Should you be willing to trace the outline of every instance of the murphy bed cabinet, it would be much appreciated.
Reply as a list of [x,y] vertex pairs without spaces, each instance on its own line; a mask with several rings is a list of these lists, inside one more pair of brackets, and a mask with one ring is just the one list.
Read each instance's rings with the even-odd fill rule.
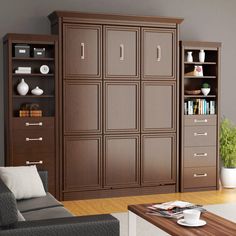
[[75,12],[60,12],[56,11],[49,15],[52,33],[59,36],[59,92],[60,96],[59,107],[61,116],[60,125],[61,144],[60,155],[60,181],[61,199],[66,200],[156,193],[173,192],[178,191],[178,161],[178,124],[179,120],[178,97],[179,80],[178,75],[178,29],[182,19],[94,14],[90,14]]
[[[189,191],[214,190],[219,188],[218,172],[219,170],[219,133],[220,111],[220,59],[221,43],[211,42],[199,42],[184,41],[180,42],[181,66],[181,74],[180,78],[181,82],[181,156],[181,166],[180,190],[183,192]],[[210,87],[210,91],[208,95],[202,93],[201,88],[204,83],[207,83]],[[204,50],[205,54],[205,60],[200,62],[199,57],[200,50]],[[192,54],[192,61],[189,61],[188,57],[188,53]],[[199,70],[194,72],[194,68]]]
[[[58,111],[57,107],[58,101],[58,43],[57,36],[49,35],[10,34],[8,34],[3,38],[4,48],[4,71],[5,125],[5,165],[10,166],[36,165],[38,169],[48,171],[48,184],[49,190],[54,196],[59,197],[58,164]],[[24,95],[20,95],[16,88],[23,78],[28,85],[30,90]],[[44,91],[42,95],[34,95],[31,91],[37,86]],[[49,73],[44,73],[40,72],[40,68],[43,64],[49,67]],[[25,68],[31,69],[28,72]]]

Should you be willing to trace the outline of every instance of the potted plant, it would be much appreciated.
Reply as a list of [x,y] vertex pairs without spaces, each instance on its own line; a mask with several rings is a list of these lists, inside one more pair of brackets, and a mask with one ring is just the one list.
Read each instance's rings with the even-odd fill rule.
[[206,96],[209,94],[210,90],[210,85],[207,83],[203,83],[202,86],[201,90],[205,97]]
[[221,172],[221,177],[222,185],[227,188],[235,188],[236,186],[236,126],[229,120],[225,118],[224,118],[221,123],[220,130],[220,154],[223,166],[222,165]]

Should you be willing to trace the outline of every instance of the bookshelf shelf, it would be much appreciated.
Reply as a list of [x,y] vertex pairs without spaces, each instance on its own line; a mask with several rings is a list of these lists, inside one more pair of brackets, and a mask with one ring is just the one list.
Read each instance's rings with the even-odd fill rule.
[[200,95],[184,95],[184,98],[206,98],[204,99],[211,98],[216,98],[216,95],[206,95],[208,96]]
[[197,79],[201,78],[206,79],[213,79],[217,77],[215,76],[184,76],[184,78],[190,78]]

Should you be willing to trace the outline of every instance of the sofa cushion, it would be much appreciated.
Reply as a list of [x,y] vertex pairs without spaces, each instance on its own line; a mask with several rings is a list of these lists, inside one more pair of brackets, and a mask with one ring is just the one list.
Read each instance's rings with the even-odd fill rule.
[[50,193],[47,193],[46,196],[42,197],[35,198],[22,200],[18,200],[17,203],[17,207],[21,213],[25,212],[47,208],[59,206],[63,206],[62,203],[61,203],[54,198]]
[[0,167],[0,177],[2,180],[13,193],[16,199],[26,199],[34,197],[38,197],[45,196],[46,194],[40,177],[37,170],[36,166],[16,166],[12,167]]
[[22,213],[26,221],[41,220],[45,219],[60,218],[69,217],[73,216],[72,214],[63,207],[61,206],[56,206],[58,207],[46,208],[42,209],[33,211],[30,211]]
[[25,219],[19,210],[17,210],[18,221],[25,221]]

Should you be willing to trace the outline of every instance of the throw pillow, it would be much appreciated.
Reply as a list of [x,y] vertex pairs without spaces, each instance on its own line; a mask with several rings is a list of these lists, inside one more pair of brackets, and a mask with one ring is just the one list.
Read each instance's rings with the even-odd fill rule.
[[14,195],[17,200],[22,199],[26,199],[35,197],[39,197],[46,196],[46,192],[45,191],[40,177],[37,170],[36,166],[18,166],[16,167],[0,167],[0,177],[7,187],[12,191]]

